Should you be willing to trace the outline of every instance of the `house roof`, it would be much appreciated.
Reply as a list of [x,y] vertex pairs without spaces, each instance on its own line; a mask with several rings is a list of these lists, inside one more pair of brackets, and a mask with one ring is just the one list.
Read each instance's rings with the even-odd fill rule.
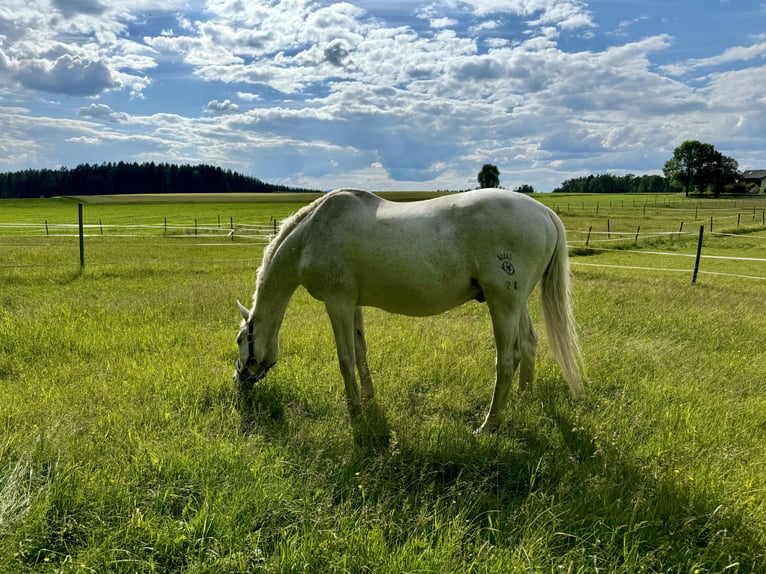
[[742,172],[741,179],[747,180],[751,179],[754,180],[761,180],[766,178],[766,170],[746,170]]

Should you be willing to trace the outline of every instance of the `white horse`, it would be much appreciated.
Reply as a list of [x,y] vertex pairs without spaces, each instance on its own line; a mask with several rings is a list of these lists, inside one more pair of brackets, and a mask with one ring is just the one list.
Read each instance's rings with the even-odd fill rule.
[[[326,194],[284,221],[276,237],[267,246],[258,272],[252,309],[237,302],[243,319],[238,338],[239,354],[234,377],[241,394],[262,378],[278,359],[278,334],[289,300],[300,284],[315,298],[324,302],[333,328],[351,422],[360,417],[363,404],[375,395],[367,362],[362,307],[373,306],[389,312],[413,316],[437,315],[471,300],[488,302],[496,345],[496,379],[493,398],[486,419],[476,433],[498,427],[517,365],[520,371],[520,389],[532,386],[537,339],[527,307],[528,297],[539,280],[546,327],[553,353],[575,398],[582,398],[581,357],[569,295],[569,271],[565,229],[555,213],[540,203],[521,194],[499,189],[484,189],[408,203],[390,202],[362,190],[344,189]],[[361,395],[355,372],[361,380]]]

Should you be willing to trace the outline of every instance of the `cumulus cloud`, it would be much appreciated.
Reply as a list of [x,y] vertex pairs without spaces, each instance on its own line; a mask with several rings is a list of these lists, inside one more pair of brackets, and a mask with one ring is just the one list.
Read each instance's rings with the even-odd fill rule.
[[114,123],[126,122],[129,118],[127,114],[119,112],[114,112],[109,105],[93,103],[87,106],[79,108],[77,112],[78,117],[89,118]]
[[148,49],[128,37],[128,24],[136,18],[119,2],[103,3],[98,0],[51,0],[50,4],[45,0],[6,0],[0,8],[0,69],[6,71],[10,80],[28,90],[72,96],[94,96],[110,90],[129,89],[136,95],[150,83],[140,71],[155,67],[156,63]]
[[101,3],[96,0],[53,0],[52,2],[53,6],[65,15],[70,16],[78,14],[96,15],[97,16],[103,14],[106,9]]
[[525,18],[529,18],[528,23],[532,25],[554,25],[564,29],[585,28],[594,27],[593,20],[585,2],[578,0],[463,0],[463,2],[471,7],[476,15],[482,16],[505,13],[514,14]]
[[214,99],[207,103],[204,108],[204,112],[212,114],[224,114],[235,113],[239,111],[239,106],[228,99],[220,101]]
[[118,86],[108,66],[102,61],[95,61],[75,55],[64,54],[52,61],[39,59],[17,61],[13,76],[24,86],[30,89],[76,96],[90,96]]

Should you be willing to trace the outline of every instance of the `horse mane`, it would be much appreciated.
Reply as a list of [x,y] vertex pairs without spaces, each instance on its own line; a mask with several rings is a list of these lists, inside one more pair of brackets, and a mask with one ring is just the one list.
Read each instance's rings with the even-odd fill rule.
[[322,204],[323,204],[332,193],[328,193],[323,196],[315,200],[311,203],[303,207],[282,222],[277,233],[269,242],[264,251],[261,266],[257,269],[256,291],[260,285],[264,274],[268,268],[275,253],[290,234],[303,220],[310,215]]

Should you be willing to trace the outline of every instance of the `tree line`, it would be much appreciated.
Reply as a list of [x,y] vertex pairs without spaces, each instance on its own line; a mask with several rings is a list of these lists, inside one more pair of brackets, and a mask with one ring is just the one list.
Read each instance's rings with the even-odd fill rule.
[[635,176],[630,174],[625,176],[615,176],[610,174],[594,175],[567,180],[553,192],[584,193],[662,193],[683,190],[686,196],[694,194],[701,196],[708,195],[715,197],[722,195],[757,193],[758,187],[741,181],[736,160],[719,152],[713,145],[695,140],[687,140],[674,149],[673,157],[663,165],[663,177],[658,175]]
[[670,181],[660,175],[648,175],[636,176],[632,174],[618,176],[609,173],[569,179],[563,182],[560,187],[553,190],[554,192],[573,193],[665,193],[673,191]]
[[277,192],[316,191],[266,183],[258,179],[212,165],[181,165],[149,162],[145,163],[108,162],[96,165],[82,164],[70,169],[63,167],[59,169],[31,169],[14,172],[0,173],[0,198],[31,198],[56,196],[155,193],[164,193]]

